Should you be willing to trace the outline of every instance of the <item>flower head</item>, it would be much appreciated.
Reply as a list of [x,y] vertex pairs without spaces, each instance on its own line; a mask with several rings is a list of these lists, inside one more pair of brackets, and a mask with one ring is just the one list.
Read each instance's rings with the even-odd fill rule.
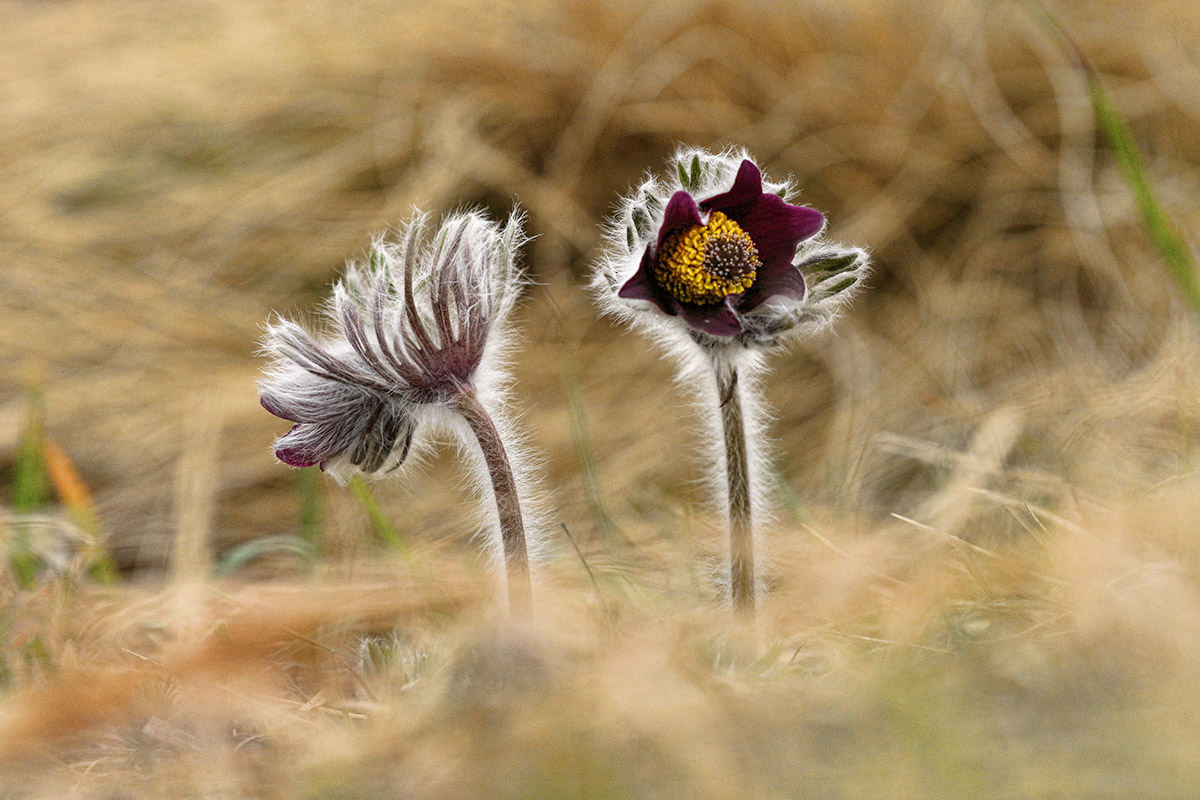
[[610,225],[606,253],[599,266],[595,284],[606,311],[647,326],[667,325],[704,344],[773,344],[788,330],[822,328],[866,274],[867,262],[864,251],[826,244],[818,237],[826,224],[822,213],[790,202],[791,185],[767,181],[756,164],[743,153],[727,152],[715,155],[702,150],[683,149],[674,156],[675,170],[663,181],[652,177],[624,202]]
[[525,241],[521,217],[514,213],[502,228],[475,211],[450,215],[431,236],[426,215],[418,214],[402,227],[395,238],[376,238],[365,262],[351,262],[325,310],[331,331],[319,339],[291,320],[279,319],[269,325],[263,350],[274,360],[259,388],[262,405],[272,414],[297,424],[274,443],[278,459],[296,468],[318,464],[340,476],[353,471],[372,473],[381,470],[394,452],[397,467],[406,457],[423,410],[452,404],[460,394],[474,390],[482,363],[493,353],[524,278],[515,259]]

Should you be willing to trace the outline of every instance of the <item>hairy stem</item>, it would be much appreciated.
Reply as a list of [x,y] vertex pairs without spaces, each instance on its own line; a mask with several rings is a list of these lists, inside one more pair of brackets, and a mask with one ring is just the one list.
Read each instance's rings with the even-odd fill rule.
[[458,395],[455,409],[461,414],[476,437],[481,449],[493,488],[498,514],[506,568],[510,610],[514,616],[528,616],[532,610],[532,593],[524,525],[516,483],[503,442],[495,425],[472,389]]
[[716,366],[716,374],[724,441],[729,508],[731,598],[734,611],[751,619],[755,612],[755,576],[750,484],[744,414],[738,387],[738,374],[736,368]]

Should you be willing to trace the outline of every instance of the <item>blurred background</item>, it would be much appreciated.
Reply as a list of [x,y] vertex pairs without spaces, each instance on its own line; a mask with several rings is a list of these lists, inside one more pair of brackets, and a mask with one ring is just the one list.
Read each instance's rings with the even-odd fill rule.
[[[152,587],[171,565],[220,563],[237,547],[264,537],[295,536],[319,513],[323,554],[341,564],[369,552],[371,515],[353,493],[275,462],[270,445],[289,426],[257,405],[260,335],[272,312],[311,320],[347,259],[418,206],[437,212],[471,204],[504,216],[515,201],[536,235],[525,260],[535,281],[519,312],[514,400],[547,482],[551,529],[566,525],[591,565],[635,574],[637,619],[678,614],[655,605],[665,595],[691,609],[717,595],[710,581],[680,589],[680,565],[720,560],[720,525],[712,526],[700,484],[695,419],[672,371],[642,340],[599,318],[585,289],[601,222],[647,170],[658,170],[678,144],[746,147],[774,178],[793,175],[802,201],[826,213],[831,239],[871,249],[872,285],[829,333],[773,357],[767,393],[776,417],[779,524],[770,537],[771,623],[781,632],[786,695],[741,694],[749,740],[726,746],[726,695],[710,706],[696,764],[753,761],[795,731],[781,709],[832,709],[844,750],[808,744],[766,770],[787,775],[796,752],[852,764],[858,777],[895,775],[902,760],[845,756],[889,726],[912,723],[914,752],[926,753],[958,739],[963,720],[980,719],[967,699],[947,729],[921,717],[951,685],[994,702],[981,744],[1006,776],[1032,752],[1049,755],[1025,791],[994,796],[1187,796],[1199,766],[1194,663],[1200,658],[1200,348],[1194,319],[1151,242],[1118,159],[1098,129],[1085,75],[1046,10],[1069,32],[1131,130],[1163,208],[1194,250],[1200,228],[1200,8],[1191,1],[525,0],[526,1],[14,0],[0,4],[0,528],[31,508],[20,495],[21,442],[39,425],[62,456],[35,509],[46,539],[72,540],[71,496],[95,509],[93,522],[125,579]],[[471,551],[469,498],[452,452],[371,490],[390,524],[405,541]],[[852,642],[884,669],[929,651],[953,653],[952,679],[836,693],[863,654],[828,644]],[[581,675],[607,675],[587,712],[603,716],[627,666],[670,661],[649,645],[612,656],[597,637]],[[643,733],[668,751],[691,672],[671,672],[670,690],[632,669],[657,709]],[[237,577],[288,579],[307,569],[304,559],[282,546],[239,561]],[[961,762],[932,762],[950,794],[931,793],[917,778],[895,796],[987,797]],[[408,761],[339,729],[335,753]],[[1150,746],[1128,785],[1106,776]],[[585,580],[566,538],[557,539],[559,565]],[[984,629],[996,634],[987,648],[955,650]],[[709,652],[682,660],[708,676]],[[79,634],[101,650],[104,624]]]
[[[580,423],[613,513],[687,504],[696,467],[686,459],[690,411],[645,343],[599,320],[581,286],[597,249],[599,226],[619,196],[679,144],[748,147],[774,176],[794,175],[804,201],[827,214],[831,238],[872,248],[877,271],[872,286],[833,333],[776,358],[769,396],[778,413],[780,475],[793,496],[871,518],[913,511],[936,483],[947,453],[961,451],[992,413],[1009,414],[1008,479],[1082,482],[1099,491],[1162,477],[1191,457],[1191,393],[1154,394],[1195,380],[1172,284],[1141,229],[1132,196],[1094,127],[1085,78],[1033,6],[1021,3],[811,2],[172,3],[28,2],[6,4],[0,51],[0,198],[0,471],[11,471],[32,385],[45,392],[45,424],[92,494],[122,568],[161,570],[181,512],[180,475],[208,470],[213,548],[296,528],[295,474],[274,461],[269,442],[288,427],[256,404],[257,345],[269,313],[311,317],[345,261],[416,206],[439,211],[480,204],[502,215],[517,201],[530,213],[529,267],[538,284],[524,304],[516,399],[543,454],[560,521],[589,526],[578,453]],[[1134,132],[1164,204],[1184,231],[1200,230],[1199,15],[1188,2],[1147,3],[1061,2],[1054,9],[1099,72]],[[409,534],[450,532],[462,523],[445,507],[461,495],[437,462],[377,491]]]

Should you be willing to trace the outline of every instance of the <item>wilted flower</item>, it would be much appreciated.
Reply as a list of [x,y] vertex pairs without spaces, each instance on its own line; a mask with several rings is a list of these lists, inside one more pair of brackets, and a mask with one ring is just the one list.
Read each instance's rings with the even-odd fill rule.
[[644,325],[670,324],[705,344],[773,345],[789,330],[813,331],[827,324],[867,273],[864,251],[828,244],[819,237],[825,223],[822,213],[788,201],[792,194],[790,184],[767,182],[756,164],[743,153],[728,152],[715,155],[702,150],[683,149],[674,157],[674,168],[665,181],[652,178],[626,199],[610,224],[608,245],[595,282],[606,311]]
[[427,217],[419,215],[407,223],[396,240],[376,239],[366,263],[349,263],[345,279],[337,284],[326,310],[333,333],[319,340],[295,323],[281,318],[269,325],[264,349],[275,361],[260,389],[261,403],[269,412],[297,424],[275,443],[276,455],[287,465],[302,467],[318,464],[340,476],[356,471],[373,474],[383,468],[390,454],[396,453],[396,466],[406,457],[423,406],[453,405],[459,395],[471,390],[494,333],[503,326],[523,279],[514,259],[525,240],[519,216],[512,216],[503,230],[478,213],[459,213],[447,219],[433,237],[426,236]]
[[[403,463],[419,425],[444,422],[446,410],[462,420],[478,445],[479,486],[491,486],[507,571],[511,606],[519,612],[530,608],[530,583],[521,490],[525,480],[501,434],[506,432],[496,388],[495,361],[503,356],[507,320],[524,280],[516,259],[525,239],[520,215],[514,213],[502,228],[475,211],[450,215],[432,235],[426,231],[427,216],[418,214],[401,229],[396,239],[377,238],[365,263],[351,263],[325,310],[332,332],[319,339],[294,322],[279,319],[268,326],[264,349],[274,360],[260,388],[261,404],[273,414],[297,424],[274,443],[279,460],[297,468],[319,464],[341,480],[353,472],[376,473],[394,456],[393,465]],[[455,433],[466,433],[453,422]]]

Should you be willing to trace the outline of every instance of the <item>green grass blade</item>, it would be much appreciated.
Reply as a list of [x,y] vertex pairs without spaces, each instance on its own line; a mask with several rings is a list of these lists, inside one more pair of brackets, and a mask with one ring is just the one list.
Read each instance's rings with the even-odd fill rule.
[[584,554],[571,534],[569,529],[565,523],[560,523],[561,528],[572,546],[584,568],[598,596],[602,594],[598,581],[593,571]]
[[46,505],[50,498],[50,483],[43,456],[45,439],[44,408],[43,392],[37,383],[31,382],[27,390],[27,415],[17,448],[13,493],[13,509],[19,514],[28,514]]
[[1162,259],[1188,305],[1195,314],[1200,315],[1200,281],[1195,260],[1186,242],[1160,201],[1146,170],[1139,148],[1124,118],[1116,107],[1098,75],[1075,43],[1066,27],[1042,3],[1032,2],[1030,8],[1035,19],[1066,48],[1071,59],[1086,75],[1090,98],[1097,127],[1114,153],[1125,181],[1135,201],[1145,232]]
[[598,470],[588,434],[587,423],[579,383],[574,370],[568,370],[563,380],[566,393],[574,443],[582,479],[584,483],[589,505],[596,528],[607,541],[613,542],[617,535],[617,527],[605,504],[599,484]]
[[366,513],[373,530],[379,538],[392,548],[400,552],[408,552],[409,547],[406,541],[390,523],[379,507],[365,480],[359,475],[355,475],[350,481],[348,485]]
[[230,549],[221,556],[213,568],[212,577],[218,579],[227,577],[245,565],[265,555],[276,553],[295,554],[307,563],[313,561],[313,553],[310,543],[297,536],[286,534],[266,536],[244,542]]
[[19,518],[6,536],[7,560],[19,587],[28,588],[33,586],[40,568],[39,561],[33,549],[29,527],[20,517],[32,513],[47,504],[50,498],[50,482],[43,455],[45,442],[45,423],[44,396],[39,380],[29,379],[27,387],[27,410],[26,419],[18,443],[13,481],[13,509]]
[[1113,150],[1128,186],[1134,197],[1145,230],[1193,312],[1200,315],[1200,282],[1197,277],[1197,266],[1186,243],[1160,202],[1145,169],[1142,159],[1132,134],[1120,113],[1116,108],[1097,75],[1089,71],[1088,77],[1090,94],[1097,125]]
[[300,505],[299,512],[299,536],[308,546],[313,560],[319,558],[322,549],[324,536],[322,523],[321,504],[321,483],[319,471],[312,469],[295,470]]
[[781,470],[774,466],[769,469],[775,485],[775,493],[783,507],[794,521],[801,523],[806,523],[810,521],[800,498],[790,484]]

